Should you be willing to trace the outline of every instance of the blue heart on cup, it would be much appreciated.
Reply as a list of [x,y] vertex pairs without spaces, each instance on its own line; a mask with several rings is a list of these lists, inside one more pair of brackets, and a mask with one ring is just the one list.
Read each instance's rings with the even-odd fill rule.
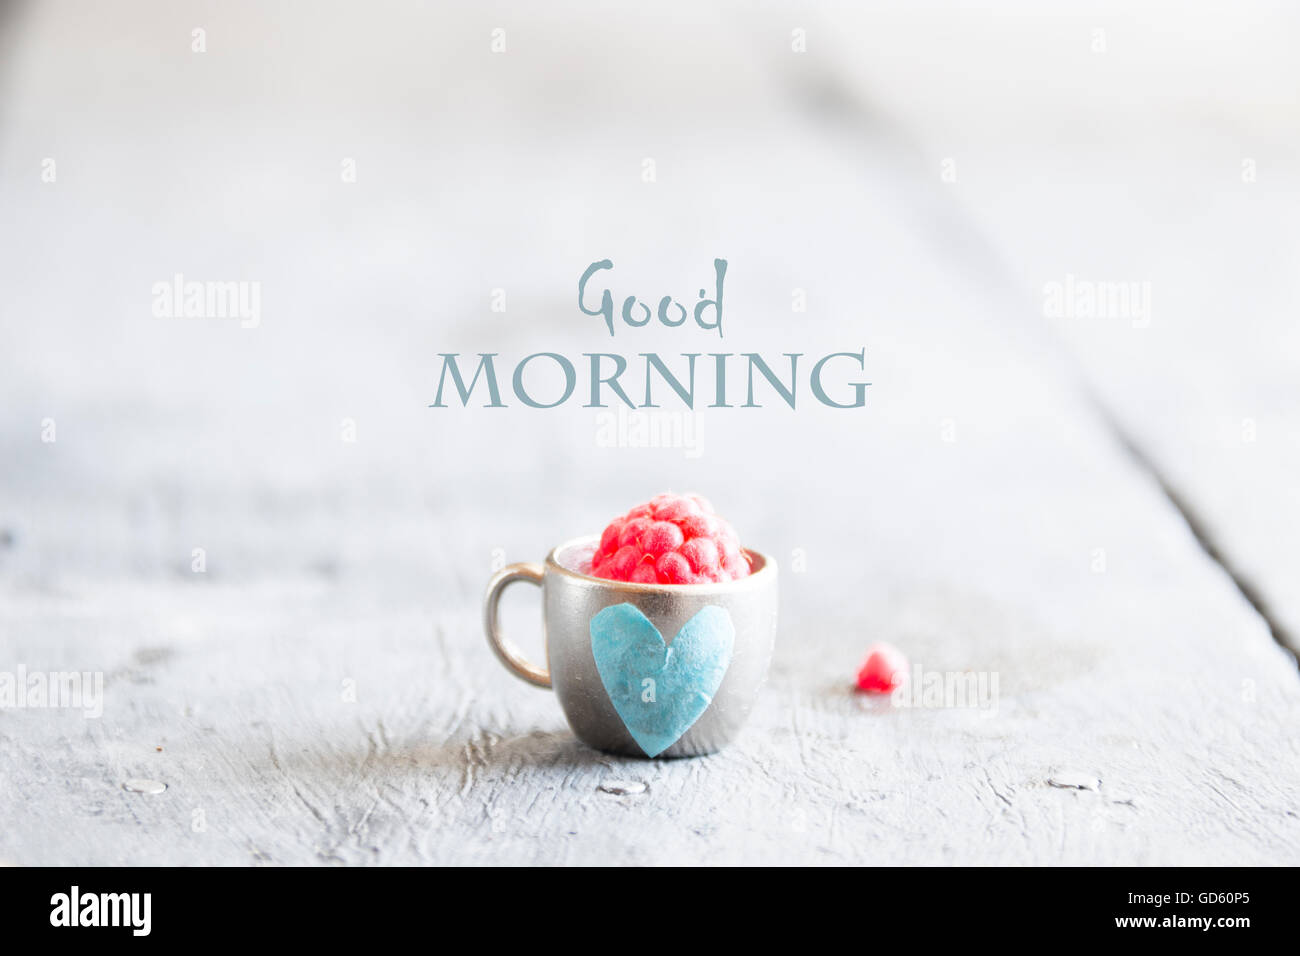
[[658,629],[635,605],[624,603],[604,608],[590,619],[590,630],[593,655],[601,680],[623,724],[648,757],[655,757],[681,738],[708,708],[729,667],[734,645],[735,627],[726,609],[711,605],[700,609],[667,644]]

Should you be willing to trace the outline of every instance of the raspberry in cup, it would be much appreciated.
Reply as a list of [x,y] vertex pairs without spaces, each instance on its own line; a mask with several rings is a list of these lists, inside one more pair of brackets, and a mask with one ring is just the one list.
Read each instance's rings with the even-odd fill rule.
[[684,584],[714,583],[735,580],[748,576],[751,570],[748,559],[740,548],[737,534],[729,523],[714,513],[712,505],[699,495],[659,494],[612,521],[605,529],[591,561],[591,574],[596,577],[633,583]]

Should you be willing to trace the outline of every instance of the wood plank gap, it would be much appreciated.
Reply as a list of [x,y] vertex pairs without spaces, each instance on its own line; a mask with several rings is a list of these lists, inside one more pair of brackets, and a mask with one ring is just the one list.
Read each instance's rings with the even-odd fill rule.
[[1288,653],[1293,663],[1300,669],[1300,642],[1274,615],[1267,600],[1260,591],[1223,551],[1208,526],[1188,500],[1121,424],[1103,400],[1085,384],[1084,389],[1088,399],[1121,446],[1134,462],[1150,476],[1173,507],[1179,512],[1195,539],[1206,555],[1220,567],[1267,626],[1273,639]]
[[[1245,599],[1266,624],[1273,639],[1300,669],[1300,639],[1286,628],[1272,611],[1264,595],[1228,557],[1213,536],[1207,524],[1165,474],[1136,442],[1089,384],[1087,373],[1068,344],[1058,336],[1052,337],[1076,371],[1084,396],[1131,459],[1153,479],[1165,497],[1181,516],[1201,549],[1228,576]],[[905,125],[869,107],[847,79],[831,68],[792,85],[794,94],[808,101],[809,108],[857,133],[870,130],[889,139],[900,151],[919,157],[920,152]],[[958,203],[948,201],[954,221],[964,226],[962,236],[969,249],[978,249],[987,259],[999,282],[1005,283],[1008,272],[997,245],[984,234],[979,225]]]

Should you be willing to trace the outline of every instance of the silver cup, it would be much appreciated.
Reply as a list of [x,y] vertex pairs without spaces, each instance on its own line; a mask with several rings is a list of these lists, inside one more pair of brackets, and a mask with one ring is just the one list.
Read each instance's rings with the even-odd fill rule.
[[[544,563],[510,564],[492,577],[485,596],[484,623],[488,641],[504,665],[518,677],[537,686],[554,689],[572,731],[586,744],[604,751],[635,756],[676,757],[710,754],[724,747],[742,727],[768,672],[777,626],[777,564],[771,557],[746,549],[753,573],[737,581],[690,585],[637,584],[605,580],[576,571],[595,548],[596,538],[580,538],[554,548]],[[506,586],[522,581],[541,586],[548,667],[533,666],[499,630],[499,600]]]

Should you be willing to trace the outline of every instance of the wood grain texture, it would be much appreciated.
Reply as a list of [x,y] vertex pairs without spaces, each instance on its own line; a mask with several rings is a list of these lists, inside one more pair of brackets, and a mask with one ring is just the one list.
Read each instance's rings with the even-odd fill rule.
[[[1300,677],[1262,619],[1095,407],[1070,349],[1008,285],[979,226],[917,157],[903,126],[868,107],[872,90],[825,56],[789,57],[789,19],[781,9],[707,12],[601,26],[576,8],[533,15],[513,7],[451,17],[384,9],[367,19],[321,21],[291,7],[208,10],[209,35],[227,40],[197,65],[183,47],[108,120],[87,77],[136,61],[122,34],[54,4],[34,15],[8,90],[0,199],[9,219],[3,289],[0,524],[12,533],[0,556],[0,668],[104,671],[104,717],[41,710],[0,711],[0,859],[21,864],[1300,863]],[[711,759],[654,762],[608,757],[575,743],[551,694],[516,682],[489,654],[478,605],[494,560],[527,560],[666,487],[706,492],[752,544],[782,562],[782,623],[772,675],[744,737]],[[574,307],[577,275],[593,258],[614,258],[616,290],[687,292],[717,254],[729,257],[727,352],[867,350],[868,407],[701,411],[698,450],[602,447],[593,409],[430,409],[440,352],[711,351],[720,340],[694,331],[609,335]],[[848,689],[866,645],[894,641],[924,670],[997,674],[997,710],[892,707]],[[176,273],[261,280],[266,311],[258,329],[151,317],[149,286]],[[534,595],[510,595],[505,623],[539,654]],[[191,18],[162,9],[130,42],[163,48]],[[68,111],[58,127],[61,180],[51,190],[30,169]],[[157,137],[158,117],[206,104],[184,137]],[[579,78],[554,65],[595,44],[606,54]],[[646,71],[644,49],[673,49],[677,71]],[[80,85],[42,82],[71,61],[88,64]],[[512,52],[494,59],[485,39],[502,17]],[[166,782],[159,796],[122,791],[129,777]],[[358,183],[338,183],[339,159],[358,154]],[[645,784],[642,793],[607,793],[611,780]],[[492,289],[507,289],[507,312],[489,311]],[[57,420],[58,442],[40,442],[44,417]],[[806,291],[808,312],[791,313],[792,289]],[[345,36],[358,62],[330,59]],[[656,158],[657,182],[640,180],[645,157]],[[357,441],[340,441],[341,419],[356,422]],[[192,549],[205,549],[207,571],[191,572]]]

